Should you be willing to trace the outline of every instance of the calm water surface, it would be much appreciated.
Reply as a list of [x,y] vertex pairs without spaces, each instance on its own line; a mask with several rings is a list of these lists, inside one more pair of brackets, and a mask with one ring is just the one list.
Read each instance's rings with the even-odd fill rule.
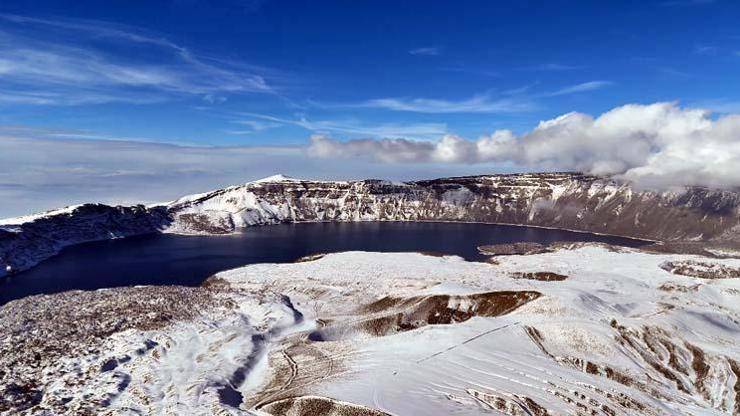
[[270,262],[289,262],[309,254],[355,250],[389,252],[410,252],[419,251],[458,255],[469,260],[482,260],[486,258],[478,253],[477,247],[481,245],[523,241],[544,243],[559,241],[594,241],[632,247],[642,245],[642,241],[625,238],[564,231],[512,226],[479,224],[441,223],[370,222],[366,223],[321,223],[287,224],[248,228],[241,234],[225,236],[186,236],[155,234],[122,239],[88,243],[66,248],[59,255],[45,261],[31,270],[0,280],[0,304],[32,294],[51,293],[75,289],[94,289],[119,286],[176,284],[181,285],[197,285],[216,272],[248,264]]

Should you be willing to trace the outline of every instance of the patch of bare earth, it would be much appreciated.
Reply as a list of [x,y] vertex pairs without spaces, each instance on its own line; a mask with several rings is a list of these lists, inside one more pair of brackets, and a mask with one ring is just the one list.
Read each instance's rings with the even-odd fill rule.
[[[634,362],[644,367],[644,375],[633,376],[626,370],[619,369],[607,363],[600,363],[573,356],[556,356],[547,349],[546,335],[534,327],[525,327],[526,331],[533,343],[547,356],[561,364],[595,376],[605,377],[623,385],[643,392],[660,401],[676,401],[675,395],[662,393],[663,385],[673,385],[688,396],[697,398],[699,402],[704,401],[717,410],[731,414],[740,414],[740,367],[736,361],[726,356],[709,354],[698,346],[681,339],[659,327],[647,326],[636,328],[629,328],[612,321],[616,340],[632,357]],[[659,411],[633,397],[614,391],[605,391],[594,386],[602,397],[606,397],[614,408],[625,408],[640,414],[663,414]],[[714,385],[719,381],[732,379],[736,380],[733,391],[725,391],[724,396],[714,397],[710,394]],[[605,404],[599,404],[598,408],[608,414]],[[573,398],[560,397],[566,402],[572,403]],[[585,407],[594,403],[584,403]]]
[[705,261],[686,260],[680,261],[667,261],[659,265],[662,269],[674,274],[691,277],[706,279],[725,279],[740,278],[740,268],[732,267],[717,263],[713,263]]
[[366,407],[317,396],[301,396],[278,400],[259,407],[258,409],[268,414],[275,416],[313,416],[317,415],[328,416],[388,416],[388,414],[383,412]]
[[297,415],[308,414],[369,415],[382,414],[362,408],[340,406],[341,413],[301,413],[310,406],[337,406],[334,401],[308,401],[293,399],[312,392],[311,386],[347,372],[345,363],[352,353],[352,347],[344,341],[360,334],[382,336],[415,329],[428,325],[451,324],[465,321],[475,316],[493,317],[510,313],[522,305],[540,297],[541,293],[530,291],[504,291],[464,295],[439,295],[404,297],[384,297],[356,309],[354,314],[326,320],[319,320],[322,324],[320,328],[308,334],[300,333],[284,339],[279,346],[271,351],[269,357],[270,366],[264,385],[259,388],[259,393],[248,399],[245,404],[276,414]]
[[567,280],[568,276],[552,272],[517,272],[511,274],[510,277],[516,279],[536,280],[541,281],[560,281]]
[[735,403],[733,411],[733,414],[740,414],[740,363],[730,358],[729,363],[732,371],[735,377],[735,382],[733,387],[735,395]]
[[550,413],[543,407],[530,398],[522,395],[508,393],[499,395],[488,393],[484,393],[474,389],[467,389],[466,391],[470,396],[474,398],[479,402],[488,407],[510,416],[550,416]]
[[245,399],[245,404],[249,407],[258,407],[280,400],[299,396],[308,392],[310,386],[340,375],[346,371],[345,358],[353,352],[346,344],[325,342],[315,343],[306,339],[305,334],[301,333],[284,339],[278,346],[270,351],[268,358],[270,365],[265,378],[266,382],[259,388],[258,393]]
[[508,314],[523,305],[540,297],[541,293],[534,291],[499,291],[467,295],[437,295],[406,297],[385,297],[359,308],[355,317],[342,323],[334,324],[313,332],[308,338],[314,341],[322,341],[342,339],[357,333],[363,333],[375,336],[383,336],[416,329],[429,325],[453,324],[466,321],[474,316],[493,317]]
[[299,258],[294,261],[296,263],[301,263],[315,261],[320,259],[326,256],[326,254],[322,253],[315,253],[317,254],[313,254],[305,256]]
[[[626,386],[634,388],[660,396],[658,392],[650,388],[624,371],[615,368],[609,365],[597,363],[577,357],[567,356],[555,356],[547,348],[544,334],[535,327],[527,326],[525,330],[532,341],[545,355],[562,365],[573,368],[592,375],[604,377]],[[610,404],[601,403],[593,397],[589,399],[575,394],[568,395],[558,392],[553,393],[562,400],[583,410],[587,414],[602,414],[611,415],[615,414],[612,408],[623,408],[641,414],[657,414],[649,409],[645,404],[634,398],[621,392],[603,390],[595,386],[590,386]]]

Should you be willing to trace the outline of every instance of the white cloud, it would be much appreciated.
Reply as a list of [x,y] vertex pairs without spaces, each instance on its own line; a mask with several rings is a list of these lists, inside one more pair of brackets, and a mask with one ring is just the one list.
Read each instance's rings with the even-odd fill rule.
[[[443,123],[388,123],[370,124],[362,123],[356,120],[311,120],[305,117],[301,117],[297,119],[289,119],[254,113],[242,113],[242,115],[279,124],[297,126],[316,133],[329,133],[333,132],[373,138],[402,138],[425,139],[437,137],[447,132],[447,125]],[[235,120],[234,123],[250,123],[250,120]]]
[[578,69],[582,68],[578,66],[567,65],[556,63],[544,63],[527,69],[530,69],[544,71],[565,71]]
[[267,130],[268,129],[278,127],[282,125],[281,123],[270,122],[266,122],[253,120],[238,120],[233,123],[249,126],[252,130],[257,131]]
[[470,98],[458,101],[423,98],[410,99],[394,98],[386,98],[369,100],[354,106],[358,107],[373,108],[378,108],[396,111],[401,111],[436,114],[453,113],[509,113],[533,111],[538,107],[529,100],[517,98],[509,98],[495,99],[487,95],[477,95]]
[[[618,107],[596,117],[580,113],[571,113],[539,123],[532,131],[519,135],[503,129],[473,141],[443,132],[436,141],[403,139],[364,139],[341,141],[318,133],[307,145],[248,147],[202,147],[151,143],[120,140],[93,133],[14,126],[0,127],[0,217],[88,201],[116,202],[157,201],[237,183],[280,172],[299,177],[335,179],[357,179],[371,177],[394,179],[410,179],[519,170],[572,170],[627,179],[645,187],[665,188],[680,185],[697,185],[726,188],[740,185],[740,113],[713,118],[706,109],[680,107],[675,103],[656,103],[648,105],[632,104]],[[294,121],[264,117],[256,120],[268,123],[286,123]],[[298,126],[318,127],[312,122],[297,121]],[[376,127],[376,134],[389,127]],[[358,129],[344,126],[343,131]]]
[[[172,200],[184,195],[241,183],[279,173],[310,179],[351,179],[380,178],[398,180],[422,179],[430,177],[479,174],[491,171],[492,167],[484,165],[459,165],[403,164],[391,165],[381,162],[339,159],[330,161],[307,156],[307,146],[261,146],[202,147],[124,140],[99,140],[103,135],[62,130],[32,128],[23,126],[0,126],[0,218],[15,216],[85,202],[121,203],[126,204]],[[88,137],[92,139],[81,140],[74,137]]]
[[565,87],[549,93],[543,95],[547,96],[559,96],[591,91],[597,90],[613,84],[609,81],[597,80],[595,81],[591,81],[569,86]]
[[609,86],[613,82],[601,80],[595,80],[565,87],[551,92],[525,94],[532,86],[530,85],[501,92],[500,97],[495,97],[490,93],[478,94],[462,100],[453,100],[429,98],[401,98],[395,97],[372,99],[357,103],[335,105],[336,107],[359,108],[374,108],[395,111],[437,114],[468,113],[486,113],[490,114],[517,113],[537,111],[540,107],[535,98],[560,96],[593,91]]
[[505,163],[528,167],[535,170],[550,169],[579,171],[601,175],[611,175],[630,180],[647,187],[664,187],[680,185],[697,185],[723,187],[740,186],[740,115],[727,115],[715,120],[710,117],[710,112],[702,109],[681,108],[676,103],[658,103],[650,105],[631,104],[616,108],[595,118],[583,113],[569,113],[551,120],[543,121],[533,130],[517,137],[511,131],[501,130],[477,140],[468,140],[452,135],[447,135],[437,142],[421,142],[400,139],[388,140],[360,140],[338,141],[325,136],[314,136],[308,154],[317,157],[341,158],[369,158],[385,162],[402,163]]
[[[105,22],[78,20],[62,20],[56,21],[9,15],[0,15],[0,21],[7,22],[0,31],[0,76],[3,80],[4,88],[0,93],[0,102],[27,104],[62,104],[71,105],[120,101],[136,103],[158,101],[173,95],[202,95],[206,101],[224,100],[224,93],[272,93],[273,89],[255,67],[237,63],[227,63],[197,56],[186,48],[164,39],[140,32],[133,28],[119,26]],[[66,39],[63,43],[56,39]]]
[[441,54],[441,48],[437,47],[422,47],[418,48],[412,49],[407,52],[412,55],[433,56],[437,56]]
[[695,44],[693,50],[694,53],[704,55],[711,55],[715,54],[718,50],[716,46],[704,44]]

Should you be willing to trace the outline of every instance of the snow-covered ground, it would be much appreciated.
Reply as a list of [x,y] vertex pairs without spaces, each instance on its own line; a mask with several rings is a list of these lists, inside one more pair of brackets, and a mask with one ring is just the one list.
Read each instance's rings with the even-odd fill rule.
[[[172,295],[165,287],[149,296],[169,318],[160,325],[129,325],[70,355],[24,368],[21,360],[13,366],[13,375],[36,374],[41,397],[26,413],[41,414],[43,408],[71,414],[84,409],[113,414],[294,414],[344,414],[442,415],[461,414],[556,415],[591,414],[618,415],[725,415],[740,412],[740,278],[702,279],[673,274],[660,265],[689,260],[721,264],[727,269],[740,269],[740,260],[649,253],[590,244],[576,244],[551,253],[497,257],[490,263],[472,263],[457,257],[438,257],[412,253],[337,253],[290,264],[259,264],[219,273],[205,288]],[[128,322],[146,322],[150,308],[145,291],[136,296],[115,289],[90,293],[84,296],[127,299]],[[13,302],[0,309],[0,320],[14,319],[22,323],[7,328],[34,331],[23,306],[59,302],[60,294]],[[564,280],[545,281],[543,271],[568,277]],[[167,313],[169,298],[188,301]],[[188,304],[190,293],[198,293],[198,303]],[[15,346],[0,342],[3,354]],[[190,311],[183,317],[171,311]],[[3,380],[7,396],[8,375]],[[94,316],[108,316],[96,309]]]
[[[740,409],[738,394],[740,370],[740,279],[704,280],[674,275],[660,268],[664,261],[691,258],[585,245],[579,248],[540,255],[497,257],[498,265],[466,262],[456,257],[432,257],[414,254],[345,253],[329,255],[314,262],[280,265],[257,265],[222,273],[218,276],[241,286],[268,284],[290,296],[299,307],[319,311],[318,315],[348,323],[362,318],[355,307],[389,295],[399,298],[438,294],[465,294],[498,291],[535,291],[544,295],[500,317],[476,317],[458,324],[428,326],[380,337],[350,331],[335,341],[316,343],[328,351],[341,351],[346,367],[342,373],[304,389],[309,393],[360,404],[394,414],[484,414],[495,408],[506,414],[536,414],[541,407],[551,414],[713,414],[729,414]],[[569,277],[562,281],[542,281],[510,278],[515,273],[552,271]],[[710,260],[731,267],[740,267],[739,260]]]

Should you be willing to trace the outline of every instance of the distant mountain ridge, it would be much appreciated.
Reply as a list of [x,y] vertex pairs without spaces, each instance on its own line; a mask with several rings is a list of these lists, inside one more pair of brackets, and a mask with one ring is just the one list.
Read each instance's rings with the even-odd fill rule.
[[112,207],[98,204],[88,204],[38,215],[0,222],[0,274],[26,269],[53,255],[66,246],[83,242],[157,232],[185,234],[228,234],[250,226],[294,222],[342,221],[448,221],[497,223],[558,228],[663,241],[696,241],[740,244],[740,192],[691,187],[682,190],[658,192],[636,189],[628,183],[577,173],[566,172],[471,176],[407,182],[394,182],[379,180],[342,181],[317,181],[296,179],[278,175],[245,184],[181,198],[168,204],[157,206]]

